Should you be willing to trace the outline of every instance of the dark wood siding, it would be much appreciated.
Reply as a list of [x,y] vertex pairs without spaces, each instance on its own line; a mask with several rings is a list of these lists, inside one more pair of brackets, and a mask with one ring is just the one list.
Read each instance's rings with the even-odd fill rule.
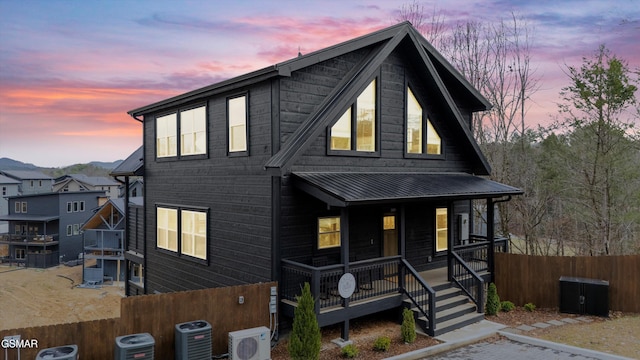
[[129,216],[128,241],[127,250],[131,250],[136,252],[140,254],[144,254],[144,210],[143,206],[131,205],[129,207]]
[[[226,98],[239,93],[225,94],[208,99],[208,151],[207,158],[185,158],[168,161],[155,161],[155,140],[153,116],[145,118],[145,143],[151,145],[145,147],[146,224],[147,242],[147,293],[175,291],[270,281],[271,267],[271,196],[271,181],[263,169],[263,165],[271,155],[271,82],[263,82],[245,89],[248,98],[249,156],[231,157],[227,156]],[[156,208],[157,204],[204,208],[208,209],[208,260],[204,263],[191,258],[156,249]]]

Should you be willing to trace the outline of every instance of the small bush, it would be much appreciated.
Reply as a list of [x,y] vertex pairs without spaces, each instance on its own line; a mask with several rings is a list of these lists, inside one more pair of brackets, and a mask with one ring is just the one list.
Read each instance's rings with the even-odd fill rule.
[[487,296],[487,300],[485,310],[487,315],[491,316],[496,315],[499,310],[501,305],[496,286],[494,283],[490,283],[488,289]]
[[405,308],[403,311],[403,319],[401,327],[401,336],[402,340],[406,343],[412,343],[415,341],[417,334],[416,336],[415,320],[413,311],[409,309]]
[[374,350],[379,351],[388,351],[390,347],[391,341],[390,337],[385,336],[381,336],[376,339],[374,345]]
[[357,356],[359,352],[359,351],[355,345],[353,344],[349,344],[345,346],[344,346],[341,351],[343,356],[347,358],[353,358]]
[[532,303],[528,303],[524,305],[524,309],[527,311],[532,312],[536,309],[536,306]]
[[298,306],[294,312],[294,316],[292,330],[288,347],[288,351],[291,359],[298,360],[314,360],[319,359],[321,344],[321,333],[314,310],[314,300],[310,290],[310,283],[304,283],[301,296],[297,296]]
[[501,304],[501,311],[506,312],[508,312],[516,308],[513,302],[509,301],[502,301]]

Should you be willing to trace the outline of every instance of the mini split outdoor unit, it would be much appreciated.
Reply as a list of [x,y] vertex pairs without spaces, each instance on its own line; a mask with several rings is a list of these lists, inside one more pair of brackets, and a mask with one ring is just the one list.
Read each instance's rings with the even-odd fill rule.
[[234,360],[270,360],[270,330],[265,326],[260,327],[237,331],[229,333],[229,344],[228,342],[229,359]]
[[115,343],[114,360],[127,360],[131,359],[140,360],[154,360],[154,353],[155,339],[148,333],[139,333],[116,337]]
[[212,328],[210,324],[203,320],[199,320],[175,325],[175,360],[211,360],[212,356]]
[[39,351],[36,357],[36,360],[52,359],[59,360],[76,360],[77,358],[78,349],[77,345],[66,345],[57,347],[44,349]]

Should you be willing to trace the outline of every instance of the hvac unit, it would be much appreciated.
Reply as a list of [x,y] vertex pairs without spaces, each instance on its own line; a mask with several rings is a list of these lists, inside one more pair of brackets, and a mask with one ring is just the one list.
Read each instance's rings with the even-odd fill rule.
[[266,327],[263,326],[229,333],[229,339],[228,348],[230,360],[270,360],[270,330]]
[[175,325],[175,360],[210,360],[212,357],[212,327],[208,322],[200,320]]
[[116,337],[115,343],[114,360],[127,360],[131,359],[142,360],[154,360],[154,353],[155,339],[148,333],[139,333]]
[[77,345],[66,345],[57,347],[44,349],[39,351],[36,357],[36,360],[50,359],[63,360],[76,360],[77,358],[78,349]]

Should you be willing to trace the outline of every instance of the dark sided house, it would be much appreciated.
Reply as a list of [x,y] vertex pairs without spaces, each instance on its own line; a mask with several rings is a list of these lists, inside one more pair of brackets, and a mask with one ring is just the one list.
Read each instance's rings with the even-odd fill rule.
[[[493,205],[522,191],[487,179],[491,169],[471,133],[472,112],[490,109],[490,105],[410,24],[405,22],[310,54],[130,111],[130,115],[143,123],[145,192],[144,201],[144,294],[273,281],[279,281],[280,313],[291,318],[302,283],[310,282],[320,326],[343,323],[343,338],[347,339],[349,319],[389,309],[413,308],[421,326],[430,334],[438,334],[482,318],[483,283],[491,278],[493,252],[505,250],[506,242],[494,234]],[[486,205],[488,222],[485,234],[470,234],[472,200]]]
[[81,230],[81,226],[91,215],[93,210],[106,200],[105,191],[85,191],[81,192],[48,193],[25,195],[9,197],[9,215],[0,216],[0,220],[9,221],[9,232],[0,236],[0,244],[8,245],[9,261],[23,263],[29,267],[38,267],[42,268],[58,265],[60,261],[64,262],[78,259],[79,255],[83,253],[83,244]]

